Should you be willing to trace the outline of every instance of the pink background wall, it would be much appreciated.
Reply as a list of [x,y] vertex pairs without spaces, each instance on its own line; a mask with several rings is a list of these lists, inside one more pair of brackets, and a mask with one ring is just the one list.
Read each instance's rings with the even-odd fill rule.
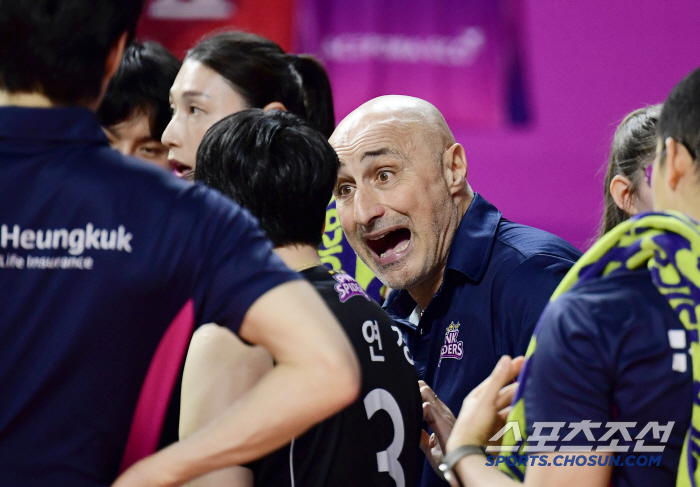
[[453,127],[457,140],[465,146],[469,165],[469,180],[472,187],[497,206],[511,220],[545,229],[566,239],[583,250],[595,235],[602,210],[602,185],[607,154],[615,127],[626,113],[644,105],[662,102],[676,82],[700,64],[700,1],[689,0],[523,0],[523,36],[527,83],[534,120],[527,128],[493,131],[468,131]]

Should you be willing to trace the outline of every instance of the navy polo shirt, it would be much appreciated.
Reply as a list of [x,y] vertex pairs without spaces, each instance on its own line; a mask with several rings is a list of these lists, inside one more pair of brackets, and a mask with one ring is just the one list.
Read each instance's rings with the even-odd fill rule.
[[250,215],[218,193],[200,185],[188,184],[159,169],[112,151],[93,112],[80,108],[35,108],[1,107],[0,112],[0,370],[0,483],[4,485],[110,486],[119,470],[157,447],[168,403],[194,326],[214,321],[237,332],[246,312],[256,299],[273,287],[300,276],[288,270],[271,252],[271,245]]
[[[579,446],[596,448],[618,444],[612,454],[619,465],[613,468],[612,485],[619,487],[646,486],[674,487],[681,450],[690,421],[693,395],[692,367],[685,329],[668,302],[653,285],[649,271],[644,269],[620,273],[583,282],[549,304],[542,315],[537,331],[537,347],[521,377],[521,387],[529,436],[534,435],[534,422],[558,422],[564,426],[555,431],[549,428],[539,430],[547,438],[541,445],[556,448],[557,453],[542,453],[552,463],[562,446]],[[601,425],[590,429],[590,438],[583,431],[565,442],[572,431],[571,424],[587,420]],[[636,465],[636,455],[657,457],[653,467]],[[611,432],[611,422],[625,424],[625,431]]]
[[[577,249],[562,239],[544,231],[511,222],[504,218],[499,210],[477,193],[459,225],[450,250],[442,285],[425,310],[417,326],[408,320],[417,305],[406,290],[393,291],[385,304],[386,309],[404,331],[418,374],[457,416],[467,394],[490,374],[500,357],[507,354],[513,356],[524,355],[538,319],[555,288],[581,254]],[[429,467],[424,468],[422,485],[444,485]]]

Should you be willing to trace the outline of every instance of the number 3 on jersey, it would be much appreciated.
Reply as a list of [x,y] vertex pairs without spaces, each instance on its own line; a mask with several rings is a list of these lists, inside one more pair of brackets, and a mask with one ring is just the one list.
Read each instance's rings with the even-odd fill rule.
[[405,487],[405,476],[401,465],[398,459],[403,448],[404,440],[404,426],[401,411],[398,404],[392,395],[384,389],[378,388],[368,393],[364,400],[368,421],[379,410],[383,410],[388,413],[392,421],[394,429],[394,437],[392,442],[386,450],[377,453],[378,472],[388,472],[389,476],[393,479],[397,487]]

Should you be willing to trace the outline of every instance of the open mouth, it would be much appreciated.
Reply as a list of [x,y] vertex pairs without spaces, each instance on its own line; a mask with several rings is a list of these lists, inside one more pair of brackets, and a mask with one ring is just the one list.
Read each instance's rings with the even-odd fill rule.
[[410,230],[406,228],[400,228],[389,232],[378,237],[370,238],[365,239],[367,246],[377,257],[381,261],[387,261],[381,263],[388,263],[399,258],[401,253],[408,249],[410,244],[411,234]]
[[188,180],[193,180],[194,174],[194,169],[176,160],[170,159],[168,162],[172,171],[172,173],[178,177]]

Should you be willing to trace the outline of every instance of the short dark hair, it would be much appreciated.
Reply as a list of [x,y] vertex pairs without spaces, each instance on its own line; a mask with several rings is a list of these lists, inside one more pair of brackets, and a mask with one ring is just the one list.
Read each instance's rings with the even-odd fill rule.
[[[657,135],[663,141],[670,137],[683,142],[697,156],[700,152],[700,68],[697,68],[674,87],[664,103],[658,126]],[[696,164],[700,163],[696,156]],[[664,163],[665,157],[659,162]]]
[[312,56],[286,54],[278,45],[267,39],[253,34],[233,31],[220,33],[205,39],[188,52],[185,58],[197,60],[224,77],[252,108],[263,108],[268,104],[276,101],[282,103],[288,111],[304,119],[329,139],[335,128],[333,103],[330,82],[324,68]]
[[331,198],[339,167],[338,157],[325,136],[295,115],[278,110],[263,111],[251,108],[226,117],[212,126],[205,135],[198,149],[195,178],[216,189],[250,211],[260,222],[262,227],[276,247],[298,244],[320,246],[327,206]]
[[135,113],[141,112],[149,117],[151,135],[154,139],[159,141],[171,118],[169,103],[169,91],[176,77],[181,65],[180,61],[162,45],[154,42],[135,43],[126,49],[119,67],[109,84],[105,95],[97,112],[101,125],[107,127],[115,125],[128,119]]
[[133,37],[144,0],[3,0],[0,9],[0,88],[11,93],[42,93],[55,103],[73,105],[97,99],[101,91],[107,55],[123,33],[128,33],[129,40]]
[[613,228],[630,217],[624,210],[618,207],[610,191],[610,184],[615,176],[622,175],[630,181],[629,190],[631,196],[637,195],[640,184],[644,184],[644,175],[643,170],[646,164],[653,162],[656,146],[656,132],[662,105],[654,105],[633,111],[625,117],[616,129],[609,158],[603,191],[605,208],[603,213],[599,238]]

